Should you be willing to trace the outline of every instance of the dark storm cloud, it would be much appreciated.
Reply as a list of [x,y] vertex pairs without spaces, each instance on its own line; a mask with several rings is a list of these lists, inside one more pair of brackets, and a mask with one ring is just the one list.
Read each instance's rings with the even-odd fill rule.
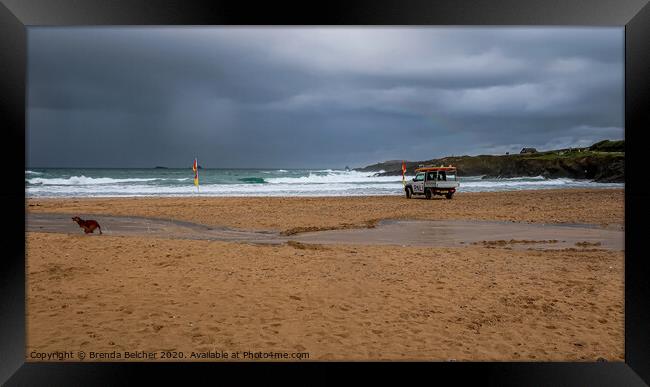
[[28,31],[28,165],[33,166],[123,167],[184,166],[197,155],[205,167],[329,167],[356,166],[389,159],[423,159],[447,155],[513,152],[524,146],[543,148],[586,145],[604,138],[623,138],[623,28],[194,28],[37,28]]

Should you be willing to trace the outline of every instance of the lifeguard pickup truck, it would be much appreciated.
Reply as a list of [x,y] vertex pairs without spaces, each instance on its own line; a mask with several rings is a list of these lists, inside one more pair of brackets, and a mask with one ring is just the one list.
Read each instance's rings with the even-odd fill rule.
[[452,199],[454,193],[459,186],[459,183],[455,167],[450,166],[446,167],[421,167],[415,170],[416,174],[412,181],[405,183],[405,190],[406,198],[410,198],[414,195],[424,195],[427,199],[431,199],[435,195],[443,195],[448,199]]

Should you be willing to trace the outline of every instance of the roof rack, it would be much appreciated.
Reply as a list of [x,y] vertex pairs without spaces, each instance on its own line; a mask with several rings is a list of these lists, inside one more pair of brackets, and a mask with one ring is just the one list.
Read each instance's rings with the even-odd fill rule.
[[456,169],[457,168],[451,165],[447,166],[440,165],[442,166],[435,166],[431,165],[429,166],[421,166],[414,171],[418,172],[437,171],[455,171]]

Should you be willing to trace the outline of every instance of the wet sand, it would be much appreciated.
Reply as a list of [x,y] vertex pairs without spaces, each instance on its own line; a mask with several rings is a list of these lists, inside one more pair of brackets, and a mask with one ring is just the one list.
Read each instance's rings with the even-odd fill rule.
[[[114,234],[109,220],[104,235],[85,236],[71,220],[65,233],[35,232],[27,226],[27,361],[32,351],[184,351],[271,351],[308,352],[311,360],[589,360],[623,361],[624,346],[623,305],[624,252],[599,233],[600,245],[583,233],[560,247],[560,242],[534,243],[530,241],[570,240],[553,234],[515,234],[513,230],[485,238],[484,230],[468,239],[464,223],[517,221],[520,228],[532,226],[548,231],[561,226],[574,231],[620,234],[623,222],[623,190],[575,190],[558,192],[534,191],[499,194],[460,194],[452,200],[410,200],[394,197],[362,198],[246,198],[27,200],[27,215],[39,213],[77,214],[101,220],[100,215],[173,219],[173,226],[156,224],[158,235],[145,235],[139,222],[131,223],[131,235]],[[419,246],[404,238],[406,245],[362,243],[354,238],[381,240],[381,235],[369,236],[373,231],[392,235],[391,225],[406,229],[416,223],[408,219],[431,220],[463,237],[463,246]],[[252,244],[245,240],[171,239],[167,233],[179,231],[175,227],[204,232],[262,233],[278,244]],[[435,223],[426,222],[429,232],[436,233]],[[403,223],[380,222],[384,219],[402,219]],[[568,224],[591,224],[576,228]]]
[[256,197],[234,198],[197,197],[185,198],[121,198],[29,199],[26,210],[33,213],[75,213],[84,218],[91,215],[135,216],[178,220],[211,226],[223,226],[240,229],[278,231],[288,234],[297,232],[362,227],[367,227],[382,219],[433,220],[480,220],[549,223],[624,225],[624,192],[619,189],[572,189],[566,190],[516,191],[492,193],[457,193],[452,200],[437,197],[431,200],[416,198],[407,200],[400,196],[299,198],[295,197],[284,197],[263,198]]
[[[259,244],[280,244],[292,241],[323,244],[345,244],[450,247],[459,247],[470,244],[481,244],[485,246],[508,245],[515,248],[523,248],[533,246],[545,249],[596,246],[607,249],[624,250],[624,232],[618,227],[608,227],[588,225],[526,224],[509,222],[448,220],[444,221],[430,221],[384,220],[376,222],[372,227],[362,228],[306,232],[287,235],[279,232],[239,230],[221,226],[212,227],[186,222],[153,218],[101,216],[97,218],[104,230],[102,235],[121,236],[140,236],[157,238],[231,241]],[[79,234],[83,232],[77,224],[71,221],[72,214],[55,214],[39,213],[26,216],[27,231]]]

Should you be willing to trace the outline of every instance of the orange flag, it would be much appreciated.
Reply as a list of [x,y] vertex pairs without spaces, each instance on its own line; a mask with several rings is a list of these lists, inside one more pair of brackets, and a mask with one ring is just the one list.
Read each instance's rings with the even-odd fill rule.
[[405,180],[406,166],[404,160],[402,163],[402,180],[404,186],[405,184]]

